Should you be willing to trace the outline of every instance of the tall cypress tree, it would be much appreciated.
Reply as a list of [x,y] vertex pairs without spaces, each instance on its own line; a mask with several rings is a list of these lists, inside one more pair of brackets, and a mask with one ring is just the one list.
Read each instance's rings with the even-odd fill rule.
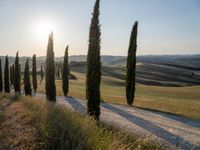
[[55,64],[54,59],[53,42],[53,31],[49,36],[47,51],[46,62],[46,83],[45,81],[46,85],[45,86],[46,90],[46,94],[47,100],[52,101],[56,101],[56,94],[55,77]]
[[12,67],[12,82],[13,82],[12,84],[14,87],[15,83],[15,64],[13,64]]
[[70,76],[71,75],[70,70],[70,63],[68,66],[68,75]]
[[25,65],[24,76],[24,87],[25,95],[27,96],[28,95],[32,95],[31,85],[30,81],[29,66],[29,62],[28,58]]
[[36,55],[33,55],[32,66],[32,82],[34,90],[35,94],[36,93],[37,87],[37,75],[36,62]]
[[42,81],[44,76],[43,67],[41,64],[40,77],[41,75],[40,85]]
[[14,85],[15,89],[15,93],[19,93],[20,95],[20,89],[21,75],[21,70],[20,72],[21,68],[20,70],[19,60],[18,51],[16,54],[15,63],[14,70],[15,68],[14,74],[15,72],[14,79],[15,77]]
[[19,82],[21,88],[21,65],[19,63]]
[[67,96],[68,94],[69,83],[68,74],[69,70],[68,69],[68,47],[67,45],[65,52],[64,60],[63,64],[62,79],[62,86],[64,95]]
[[9,66],[8,57],[7,55],[5,59],[5,63],[4,76],[4,91],[8,93],[10,92],[10,88],[9,77]]
[[100,45],[101,40],[100,37],[101,33],[100,29],[99,18],[100,13],[99,8],[100,4],[100,0],[96,0],[95,6],[94,7],[93,16],[91,20],[90,30],[89,37],[89,45],[87,57],[87,66],[86,85],[86,96],[88,100],[87,105],[87,111],[90,116],[97,120],[99,120],[100,112],[100,91],[101,73],[101,69],[100,50],[101,46]]
[[1,59],[0,60],[0,92],[4,91],[3,90],[3,85],[2,72]]
[[57,70],[56,68],[56,79],[59,80],[59,75],[60,77],[59,70],[58,65],[57,67],[56,65]]
[[13,81],[12,78],[13,80],[12,75],[12,67],[11,65],[9,71],[10,69],[10,83],[11,87],[13,85]]
[[59,81],[60,79],[60,68],[58,68],[58,74],[57,72],[58,78]]
[[136,66],[136,59],[137,43],[137,33],[138,27],[138,23],[137,20],[133,26],[130,39],[129,47],[128,51],[127,66],[127,70],[126,87],[126,96],[127,102],[130,106],[134,102],[135,92],[135,80],[136,72],[135,74]]

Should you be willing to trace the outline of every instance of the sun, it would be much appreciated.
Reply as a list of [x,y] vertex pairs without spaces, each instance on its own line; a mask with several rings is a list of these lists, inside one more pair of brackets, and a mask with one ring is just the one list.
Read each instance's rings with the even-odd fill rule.
[[36,23],[35,29],[35,33],[37,40],[39,40],[41,42],[46,42],[48,38],[48,36],[50,33],[51,32],[55,30],[55,28],[51,23],[45,22],[41,22],[37,24]]

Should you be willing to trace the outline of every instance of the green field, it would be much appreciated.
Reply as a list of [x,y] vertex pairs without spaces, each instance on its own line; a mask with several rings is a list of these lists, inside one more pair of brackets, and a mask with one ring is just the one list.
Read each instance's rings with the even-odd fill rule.
[[[134,106],[160,111],[171,113],[188,117],[194,119],[200,119],[200,86],[175,87],[153,86],[137,84],[136,89],[136,98],[134,104]],[[106,76],[102,76],[101,93],[101,97],[102,101],[106,102],[119,104],[126,105],[124,81],[120,79],[112,77]],[[72,72],[77,78],[77,80],[70,80],[69,91],[69,96],[85,100],[85,73]],[[60,80],[56,80],[57,95],[63,95],[62,90],[62,84]],[[38,88],[38,92],[45,93],[44,80]]]

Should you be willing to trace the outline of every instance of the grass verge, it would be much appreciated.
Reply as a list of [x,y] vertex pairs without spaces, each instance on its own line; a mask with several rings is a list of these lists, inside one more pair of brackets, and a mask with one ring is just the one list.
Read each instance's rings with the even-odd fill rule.
[[22,100],[25,107],[29,110],[27,114],[30,117],[34,118],[35,121],[33,123],[35,124],[39,134],[41,138],[41,148],[48,149],[100,149],[104,150],[109,149],[162,149],[160,147],[151,143],[146,139],[138,139],[138,138],[121,131],[117,130],[110,126],[106,125],[98,124],[94,121],[87,117],[75,112],[73,112],[64,106],[57,105],[47,102],[39,100],[32,100],[26,97]]
[[[95,149],[101,150],[112,149],[148,149],[152,150],[157,149],[164,149],[157,143],[131,135],[108,125],[97,123],[86,116],[80,114],[72,111],[63,106],[58,105],[41,100],[29,97],[21,97],[17,102],[15,98],[12,104],[8,106],[10,108],[5,108],[5,116],[2,122],[6,122],[7,119],[11,119],[6,126],[7,127],[0,125],[2,131],[6,128],[6,130],[10,130],[9,127],[13,127],[11,131],[15,131],[6,135],[11,137],[15,133],[19,135],[21,131],[24,137],[20,136],[14,136],[15,140],[11,140],[9,144],[12,145],[12,141],[17,141],[18,146],[26,141],[26,144],[22,144],[24,149],[31,149],[30,144],[34,145],[33,149],[37,148],[38,149],[54,150],[57,149],[61,150],[70,149],[86,149],[90,150]],[[10,139],[14,138],[8,137],[3,138]],[[0,138],[0,143],[4,139]],[[5,101],[9,101],[7,97]]]

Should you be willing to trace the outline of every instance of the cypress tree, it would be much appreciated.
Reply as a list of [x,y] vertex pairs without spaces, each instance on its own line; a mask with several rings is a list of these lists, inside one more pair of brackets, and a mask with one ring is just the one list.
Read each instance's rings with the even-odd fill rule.
[[44,76],[43,67],[41,64],[40,77],[41,75],[40,85],[42,81]]
[[27,96],[28,95],[32,95],[31,85],[30,81],[29,68],[29,62],[28,58],[25,65],[24,76],[24,87],[25,95]]
[[56,94],[55,77],[55,66],[54,59],[53,42],[53,31],[49,36],[48,44],[47,48],[46,65],[46,80],[45,84],[46,94],[47,100],[52,101],[56,101]]
[[21,68],[19,64],[19,59],[18,52],[16,53],[15,64],[14,69],[15,69],[14,73],[16,74],[14,76],[15,80],[14,81],[15,93],[20,93],[18,94],[22,93],[20,91],[20,85],[21,77],[21,73],[20,69],[21,71],[20,67]]
[[21,88],[21,65],[19,63],[19,82]]
[[8,57],[7,55],[5,59],[5,63],[4,76],[4,91],[7,93],[11,92],[10,91],[9,77],[9,66]]
[[10,85],[14,85],[14,65],[11,65],[10,68]]
[[127,102],[130,106],[134,102],[135,92],[135,80],[136,72],[135,74],[136,66],[136,59],[137,43],[137,35],[138,23],[137,20],[133,26],[130,39],[129,47],[128,52],[127,65],[127,69],[126,86],[126,96]]
[[64,96],[67,96],[68,94],[69,83],[68,74],[69,70],[68,69],[68,47],[67,45],[65,52],[64,60],[63,64],[62,79],[62,85]]
[[58,81],[60,78],[60,68],[58,68],[57,73]]
[[37,87],[37,75],[36,62],[36,55],[33,55],[32,66],[32,82],[34,90],[35,94],[36,93]]
[[2,72],[1,59],[0,60],[0,92],[4,91],[3,90],[3,85]]
[[12,67],[12,77],[13,87],[15,84],[15,64],[13,64]]
[[62,80],[62,74],[63,66],[62,62],[59,62],[59,66],[60,74],[60,80]]
[[10,84],[12,87],[13,83],[13,81],[12,78],[13,80],[12,75],[12,66],[10,66]]
[[86,96],[88,100],[87,105],[87,113],[92,117],[97,120],[99,120],[100,112],[100,89],[101,75],[101,71],[100,52],[100,48],[101,48],[100,44],[101,40],[100,37],[101,33],[100,29],[99,18],[100,13],[99,8],[100,4],[100,0],[96,0],[95,6],[94,7],[93,16],[91,20],[90,30],[89,37],[89,45],[87,57],[87,65],[86,84]]
[[70,63],[68,66],[68,75],[70,76],[71,75],[70,70]]
[[56,67],[56,78],[58,81],[59,77],[59,70],[57,65]]

